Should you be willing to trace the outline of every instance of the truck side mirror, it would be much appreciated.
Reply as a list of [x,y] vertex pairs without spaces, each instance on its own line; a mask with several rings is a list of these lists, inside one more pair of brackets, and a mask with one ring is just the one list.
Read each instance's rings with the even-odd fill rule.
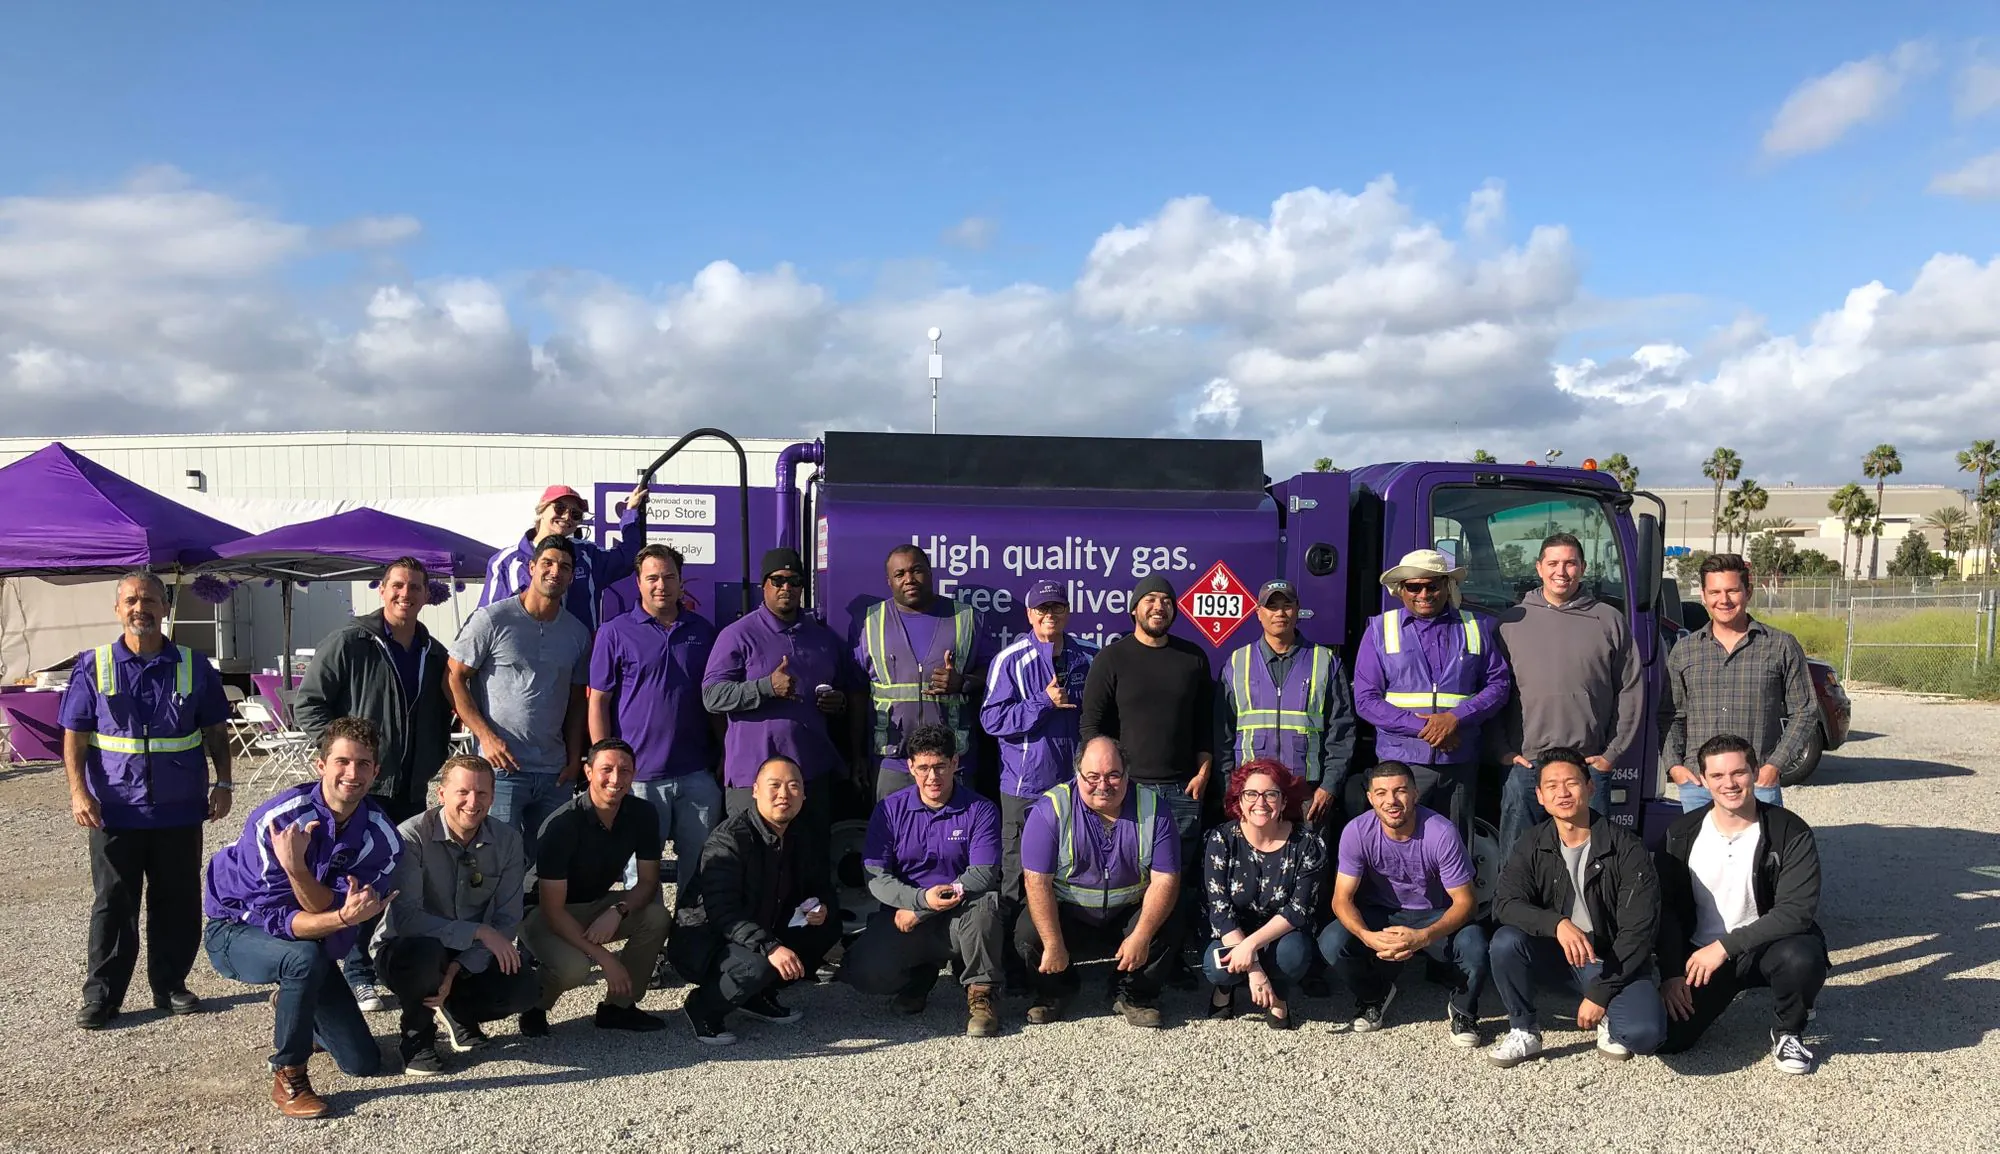
[[1664,558],[1663,530],[1659,519],[1651,513],[1642,513],[1635,520],[1637,540],[1636,568],[1634,585],[1637,605],[1650,607],[1656,604],[1663,572]]

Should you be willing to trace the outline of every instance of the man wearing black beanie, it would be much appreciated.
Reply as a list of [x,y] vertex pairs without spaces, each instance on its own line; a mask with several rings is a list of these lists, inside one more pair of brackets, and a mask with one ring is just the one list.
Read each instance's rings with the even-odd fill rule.
[[[1169,634],[1176,617],[1175,590],[1167,579],[1156,574],[1141,578],[1130,594],[1135,630],[1105,647],[1089,668],[1079,716],[1083,744],[1100,735],[1120,740],[1133,782],[1159,790],[1173,812],[1181,846],[1181,860],[1199,875],[1203,799],[1212,784],[1214,682],[1207,654],[1193,642]],[[1183,884],[1183,896],[1191,898],[1201,887]]]

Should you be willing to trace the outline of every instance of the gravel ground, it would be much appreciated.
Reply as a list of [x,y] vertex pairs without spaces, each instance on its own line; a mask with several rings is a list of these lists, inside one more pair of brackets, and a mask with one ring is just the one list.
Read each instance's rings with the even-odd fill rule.
[[[266,992],[217,978],[203,957],[191,979],[209,1011],[184,1020],[131,1010],[98,1035],[74,1030],[89,892],[83,838],[70,822],[60,772],[39,767],[0,773],[0,839],[12,868],[0,877],[0,1017],[14,1048],[0,1102],[0,1147],[25,1150],[557,1150],[839,1150],[1347,1148],[1733,1149],[2000,1149],[2000,742],[2000,707],[1864,692],[1855,696],[1855,738],[1789,799],[1817,828],[1830,873],[1821,915],[1836,965],[1810,1038],[1823,1067],[1808,1079],[1776,1074],[1766,1056],[1769,993],[1748,993],[1693,1054],[1607,1065],[1566,1021],[1546,1020],[1550,1059],[1503,1073],[1445,1041],[1442,989],[1407,977],[1388,1029],[1366,1037],[1345,1034],[1346,998],[1301,1001],[1304,1029],[1281,1035],[1254,1019],[1199,1021],[1199,994],[1169,993],[1167,1031],[1136,1032],[1102,1013],[1031,1031],[1020,1026],[1021,1000],[1006,1003],[1007,1036],[987,1041],[962,1038],[962,1005],[942,983],[925,1018],[906,1022],[843,986],[794,990],[787,998],[809,1015],[797,1027],[738,1025],[741,1044],[720,1052],[696,1045],[678,1014],[662,1036],[603,1035],[587,1022],[595,997],[575,991],[554,1011],[551,1037],[527,1043],[499,1022],[495,1047],[446,1078],[347,1079],[318,1057],[312,1072],[337,1114],[316,1123],[277,1118],[268,1100]],[[683,989],[652,992],[646,1009],[677,1010]],[[371,1017],[392,1058],[395,1016]],[[1497,998],[1488,993],[1486,1033],[1500,1027]],[[132,1005],[145,1005],[142,966]]]

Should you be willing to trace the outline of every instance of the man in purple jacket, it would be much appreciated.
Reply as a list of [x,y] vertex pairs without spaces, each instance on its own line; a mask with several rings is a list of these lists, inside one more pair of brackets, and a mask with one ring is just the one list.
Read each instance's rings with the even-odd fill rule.
[[830,629],[801,610],[806,571],[796,550],[778,547],[765,553],[762,565],[762,607],[725,627],[716,639],[702,679],[702,701],[705,708],[728,719],[723,755],[724,812],[731,816],[755,805],[752,789],[761,766],[779,756],[799,766],[806,790],[800,820],[824,833],[831,823],[832,773],[846,770],[844,759],[828,728],[831,717],[866,718],[863,678],[844,642]]
[[288,1117],[320,1117],[329,1109],[308,1080],[307,1064],[317,1040],[350,1077],[380,1073],[381,1053],[338,966],[367,922],[381,912],[396,894],[386,892],[403,844],[397,830],[369,791],[377,774],[378,729],[369,721],[348,716],[326,726],[319,743],[318,780],[282,790],[251,813],[238,840],[215,853],[207,870],[205,943],[211,963],[220,975],[250,984],[276,983],[272,1101]]
[[1435,550],[1416,550],[1382,575],[1381,583],[1397,595],[1403,606],[1370,619],[1359,647],[1353,684],[1356,713],[1376,728],[1376,760],[1402,762],[1413,769],[1419,804],[1450,817],[1463,836],[1470,824],[1482,725],[1501,712],[1512,689],[1511,671],[1499,645],[1493,619],[1460,607],[1458,584],[1466,573]]

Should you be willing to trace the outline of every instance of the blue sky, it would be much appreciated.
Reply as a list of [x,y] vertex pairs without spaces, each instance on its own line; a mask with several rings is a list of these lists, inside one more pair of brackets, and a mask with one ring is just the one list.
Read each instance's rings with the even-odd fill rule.
[[[844,300],[962,286],[986,293],[1016,282],[1067,287],[1107,228],[1146,221],[1177,195],[1208,195],[1223,211],[1262,218],[1278,195],[1310,186],[1353,192],[1389,173],[1412,211],[1455,234],[1468,196],[1488,179],[1504,182],[1510,236],[1542,223],[1569,229],[1586,297],[1620,306],[1563,334],[1562,353],[1604,356],[1652,339],[1686,343],[1744,311],[1793,332],[1870,279],[1904,287],[1934,253],[1994,254],[1995,204],[1926,193],[1932,175],[2000,147],[2000,117],[1954,118],[1952,75],[2000,38],[2000,17],[1986,4],[1440,5],[1422,12],[1379,5],[1015,4],[936,8],[880,5],[350,4],[22,4],[0,14],[0,194],[60,199],[110,187],[145,165],[171,165],[194,183],[309,226],[398,213],[422,221],[421,236],[373,259],[412,280],[582,269],[637,289],[685,282],[711,260],[763,271],[785,261]],[[1932,60],[1875,119],[1822,150],[1774,160],[1759,145],[1785,97],[1807,79],[1918,40]],[[291,264],[294,282],[352,275],[342,258]],[[946,234],[967,217],[990,222],[989,244],[953,245]],[[529,306],[523,322],[538,330],[554,323]]]

